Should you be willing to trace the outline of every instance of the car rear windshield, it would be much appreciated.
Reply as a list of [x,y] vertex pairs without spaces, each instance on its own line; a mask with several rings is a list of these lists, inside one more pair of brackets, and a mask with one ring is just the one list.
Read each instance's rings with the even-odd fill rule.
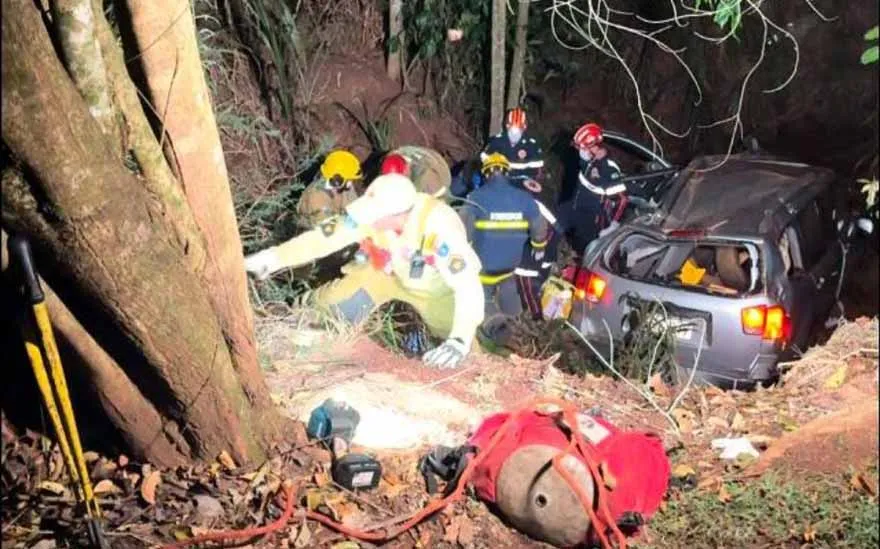
[[610,272],[629,279],[691,291],[734,297],[750,295],[760,292],[763,287],[763,263],[758,245],[750,242],[690,239],[669,239],[638,233],[626,235],[612,246],[605,255],[605,266]]

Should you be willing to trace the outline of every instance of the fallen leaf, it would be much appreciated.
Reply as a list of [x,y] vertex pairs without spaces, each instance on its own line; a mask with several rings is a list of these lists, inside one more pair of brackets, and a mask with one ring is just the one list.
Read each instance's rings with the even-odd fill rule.
[[237,464],[225,449],[218,455],[217,461],[224,467],[228,470],[231,471],[237,468]]
[[850,480],[850,484],[854,489],[863,491],[872,497],[877,497],[877,488],[861,473],[854,473]]
[[122,491],[111,479],[105,479],[100,481],[93,487],[93,491],[95,495],[99,495],[121,493]]
[[653,393],[661,397],[667,397],[671,395],[671,390],[669,386],[665,383],[661,374],[657,373],[652,376],[648,384]]
[[848,367],[846,363],[844,363],[836,369],[834,373],[825,380],[824,385],[825,389],[835,390],[840,388],[845,381]]
[[681,433],[685,434],[693,432],[695,416],[692,412],[682,408],[675,408],[671,413],[677,424]]
[[783,416],[779,418],[779,423],[783,430],[791,432],[797,430],[799,426],[793,419]]
[[126,482],[126,488],[129,493],[134,492],[135,488],[136,488],[141,477],[138,473],[132,473],[123,478]]
[[172,532],[172,536],[178,541],[182,541],[193,537],[193,531],[188,527],[176,527]]
[[742,432],[746,430],[746,425],[745,420],[741,413],[737,411],[733,416],[730,422],[730,429],[736,432]]
[[812,525],[808,523],[805,528],[803,535],[804,542],[814,542],[816,538],[816,531]]
[[356,542],[352,541],[344,541],[335,544],[331,546],[331,549],[359,549],[360,545]]
[[307,521],[303,521],[301,525],[298,533],[294,541],[294,548],[301,549],[308,546],[310,543],[312,536],[310,529],[309,529]]
[[60,483],[51,481],[41,481],[38,486],[39,489],[53,494],[57,496],[62,496],[66,490],[65,486]]
[[702,490],[706,491],[714,489],[717,486],[723,483],[721,477],[713,477],[705,478],[697,484],[697,490]]
[[52,480],[59,480],[65,470],[64,459],[60,452],[53,452],[49,464],[49,478]]
[[324,490],[318,489],[309,489],[306,493],[306,505],[308,510],[313,511],[317,509],[320,505],[324,504],[326,498],[326,494]]
[[695,470],[691,467],[687,465],[683,464],[678,464],[672,471],[672,475],[677,478],[685,478],[689,476],[696,475]]
[[320,488],[326,487],[331,484],[331,480],[330,475],[326,472],[315,472],[313,479],[314,483]]
[[156,490],[161,481],[161,475],[159,471],[152,471],[145,477],[140,489],[140,494],[144,501],[151,505],[156,504]]
[[725,484],[721,483],[718,493],[718,500],[725,504],[730,502],[733,498],[726,488]]
[[715,416],[710,416],[706,421],[707,425],[725,430],[728,429],[728,422],[722,418]]

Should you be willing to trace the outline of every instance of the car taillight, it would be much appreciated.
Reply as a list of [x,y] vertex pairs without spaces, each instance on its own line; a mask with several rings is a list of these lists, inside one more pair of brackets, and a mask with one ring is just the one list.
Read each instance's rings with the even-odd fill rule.
[[574,295],[577,299],[584,300],[594,303],[598,303],[604,294],[607,284],[605,280],[600,276],[585,269],[578,270],[575,280],[575,290]]
[[773,341],[788,339],[790,330],[790,321],[784,308],[780,306],[760,306],[744,308],[741,313],[742,326],[744,333],[752,335],[761,335],[763,339]]

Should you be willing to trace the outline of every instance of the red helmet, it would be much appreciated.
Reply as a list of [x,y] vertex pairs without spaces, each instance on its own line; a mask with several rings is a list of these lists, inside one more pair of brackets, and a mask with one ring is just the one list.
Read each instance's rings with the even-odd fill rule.
[[575,132],[573,140],[575,144],[578,148],[584,148],[601,144],[603,139],[603,135],[601,127],[594,123],[587,123],[581,127]]
[[401,155],[396,153],[393,153],[386,156],[381,164],[380,173],[384,175],[393,173],[403,175],[408,175],[408,162],[406,158]]
[[521,129],[525,129],[527,125],[526,114],[523,108],[517,107],[508,111],[507,116],[506,123],[507,127],[516,127]]

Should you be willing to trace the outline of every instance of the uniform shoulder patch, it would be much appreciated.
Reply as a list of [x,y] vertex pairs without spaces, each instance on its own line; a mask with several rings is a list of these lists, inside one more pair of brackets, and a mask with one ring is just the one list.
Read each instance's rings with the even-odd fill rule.
[[450,257],[448,264],[448,268],[451,274],[457,274],[463,271],[466,266],[466,261],[461,255],[455,254]]
[[330,218],[318,224],[322,233],[325,237],[329,237],[333,235],[336,231],[337,227],[337,218]]

